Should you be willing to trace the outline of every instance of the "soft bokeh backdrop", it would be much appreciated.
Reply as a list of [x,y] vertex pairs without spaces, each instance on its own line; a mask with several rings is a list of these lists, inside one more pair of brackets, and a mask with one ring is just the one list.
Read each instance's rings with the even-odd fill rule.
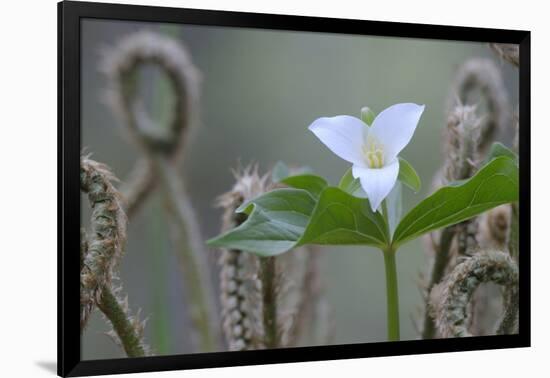
[[[279,160],[310,167],[336,184],[349,165],[329,152],[306,128],[316,117],[343,114],[358,115],[361,107],[367,105],[377,112],[394,103],[413,102],[426,104],[426,109],[412,143],[401,154],[416,167],[423,181],[422,193],[413,194],[405,189],[404,208],[408,209],[429,192],[431,179],[442,160],[441,133],[445,123],[445,110],[453,74],[461,63],[472,57],[495,57],[485,44],[459,42],[314,33],[96,20],[84,20],[82,24],[81,77],[82,147],[93,153],[95,159],[108,164],[123,181],[140,155],[101,98],[107,82],[98,69],[102,50],[129,33],[145,29],[158,31],[179,39],[189,50],[203,77],[199,114],[200,124],[187,148],[182,173],[206,239],[219,233],[221,211],[213,206],[216,197],[231,188],[233,179],[230,169],[241,163],[257,162],[263,172]],[[148,321],[146,339],[157,354],[175,354],[191,352],[186,336],[187,320],[182,302],[183,292],[177,260],[172,251],[161,199],[155,194],[129,223],[127,247],[120,274],[132,309],[141,308]],[[371,248],[327,248],[321,252],[324,256],[323,273],[328,299],[333,311],[335,330],[333,342],[337,344],[385,341],[386,336],[384,271],[382,254]],[[422,302],[417,283],[419,273],[426,270],[428,262],[420,240],[403,246],[397,257],[400,294],[402,339],[413,339],[417,337],[412,318],[416,318]],[[83,359],[123,357],[121,350],[104,334],[109,328],[96,312],[83,338]],[[159,72],[152,70],[144,76],[144,94],[152,108],[165,108],[158,93]],[[501,65],[512,104],[517,104],[518,80],[517,71],[507,65]],[[82,201],[82,223],[87,224],[88,215],[87,202]]]

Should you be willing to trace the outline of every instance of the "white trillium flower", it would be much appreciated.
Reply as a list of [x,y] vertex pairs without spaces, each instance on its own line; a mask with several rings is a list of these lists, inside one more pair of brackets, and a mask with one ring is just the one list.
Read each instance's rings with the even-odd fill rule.
[[353,164],[352,173],[354,178],[359,178],[361,186],[366,193],[373,211],[376,211],[395,185],[399,171],[399,161],[397,157],[403,148],[410,142],[422,114],[426,106],[409,103],[392,105],[380,113],[369,126],[359,119],[355,117],[345,115],[319,118],[308,127],[331,151],[341,158]]

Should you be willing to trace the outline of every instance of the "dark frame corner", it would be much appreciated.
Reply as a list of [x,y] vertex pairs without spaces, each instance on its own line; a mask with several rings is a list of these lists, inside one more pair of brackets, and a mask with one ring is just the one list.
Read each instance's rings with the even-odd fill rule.
[[[58,4],[58,375],[63,376],[75,376],[160,371],[184,369],[355,358],[523,347],[530,345],[530,196],[530,32],[523,31],[354,20],[174,8],[63,1]],[[486,42],[512,43],[520,45],[520,139],[520,190],[522,209],[520,216],[520,235],[528,235],[520,240],[522,251],[520,258],[520,333],[516,335],[476,337],[456,339],[416,340],[408,341],[339,345],[239,352],[230,352],[84,361],[80,361],[80,332],[78,311],[79,291],[75,285],[64,285],[68,282],[78,281],[79,261],[78,253],[72,253],[79,248],[80,206],[79,171],[80,137],[80,22],[83,18],[163,22],[321,32]]]

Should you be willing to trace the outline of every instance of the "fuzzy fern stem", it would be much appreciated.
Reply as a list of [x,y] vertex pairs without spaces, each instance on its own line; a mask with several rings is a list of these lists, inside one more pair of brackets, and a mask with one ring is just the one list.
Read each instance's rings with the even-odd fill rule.
[[144,357],[146,353],[140,333],[136,328],[137,322],[135,325],[131,320],[131,318],[110,287],[104,287],[102,291],[100,300],[97,305],[112,324],[114,331],[128,357]]
[[[455,227],[448,227],[441,231],[438,251],[435,257],[430,279],[427,289],[427,293],[430,293],[433,287],[444,279],[445,270],[449,261],[451,245],[455,235]],[[426,311],[422,333],[422,339],[430,339],[434,338],[436,331],[435,323],[428,311]]]
[[[157,185],[161,187],[166,198],[167,207],[173,219],[173,234],[181,262],[189,304],[190,317],[196,331],[191,335],[192,343],[198,340],[200,352],[213,351],[218,346],[219,320],[207,257],[191,202],[185,191],[185,186],[179,174],[177,164],[188,141],[189,130],[198,122],[193,112],[197,107],[200,78],[200,74],[192,62],[189,54],[179,41],[159,34],[148,32],[141,32],[128,36],[106,52],[102,67],[107,77],[109,86],[107,96],[111,107],[121,119],[134,139],[147,157],[141,168],[138,167],[130,189],[126,188],[125,192],[130,204],[129,210],[134,213],[138,206]],[[136,110],[136,105],[139,101],[139,70],[148,64],[156,66],[166,75],[174,97],[172,115],[166,128],[162,121],[153,121]]]
[[190,301],[190,316],[200,336],[199,342],[201,351],[211,351],[215,349],[216,341],[211,328],[211,318],[216,306],[208,300],[214,298],[212,285],[205,255],[200,239],[195,236],[199,234],[193,210],[174,166],[165,158],[161,156],[152,156],[151,158],[160,177],[161,185],[164,190],[168,207],[175,222],[176,230],[175,235],[184,278]]

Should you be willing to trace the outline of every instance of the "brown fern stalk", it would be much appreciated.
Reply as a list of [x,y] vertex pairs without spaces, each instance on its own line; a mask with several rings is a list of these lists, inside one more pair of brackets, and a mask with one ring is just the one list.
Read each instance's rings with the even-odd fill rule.
[[85,256],[82,263],[80,288],[81,296],[81,331],[84,329],[95,304],[99,301],[102,289],[111,284],[114,268],[122,255],[126,237],[126,217],[123,211],[119,193],[111,183],[115,178],[106,166],[83,156],[80,165],[80,185],[83,192],[87,193],[92,209],[91,223],[92,227],[87,245],[87,252],[80,254]]
[[135,165],[128,177],[122,185],[120,189],[121,194],[125,201],[126,206],[125,207],[127,217],[131,219],[139,210],[141,206],[145,203],[148,197],[154,190],[157,185],[157,181],[150,163],[148,159],[141,159]]
[[[107,102],[119,117],[133,138],[148,151],[151,150],[171,156],[182,152],[180,146],[188,140],[192,126],[196,121],[193,110],[198,100],[200,74],[193,64],[187,51],[180,43],[173,39],[156,33],[142,31],[128,36],[120,40],[118,44],[105,51],[102,69],[108,79],[109,86],[106,95]],[[156,125],[143,110],[142,105],[137,96],[137,74],[140,68],[148,64],[156,65],[164,71],[168,78],[176,100],[168,128],[164,130]]]
[[[442,170],[442,184],[469,178],[475,173],[478,164],[491,142],[509,126],[510,121],[509,102],[500,71],[496,65],[489,59],[470,59],[459,68],[454,81],[452,91],[452,106],[449,115],[446,133],[446,155],[445,164]],[[434,263],[430,279],[426,287],[428,293],[442,280],[445,274],[461,259],[476,253],[479,247],[480,221],[478,217],[435,233],[431,237],[439,237],[439,242],[433,244],[435,252]],[[436,328],[429,311],[425,311],[422,338],[433,338],[436,334]],[[480,118],[476,115],[477,107],[476,103],[481,99],[475,95],[480,95],[487,105],[487,116]],[[479,303],[479,307],[485,307],[484,303]],[[473,312],[476,306],[470,306]]]
[[111,182],[117,179],[106,166],[83,156],[81,160],[80,176],[81,184],[81,190],[87,194],[92,208],[91,231],[91,236],[81,229],[80,255],[81,259],[81,333],[84,329],[95,305],[100,309],[113,326],[112,337],[120,342],[129,357],[138,357],[146,355],[146,349],[143,339],[143,324],[137,318],[129,315],[127,300],[123,305],[116,296],[113,284],[114,270],[122,256],[126,239],[126,217],[123,211],[119,193]]
[[[500,68],[490,59],[470,59],[459,69],[455,82],[455,90],[460,100],[465,104],[476,104],[478,109],[486,112],[478,121],[479,125],[477,130],[478,138],[471,159],[474,163],[474,172],[493,141],[503,137],[512,125],[513,119],[509,100]],[[498,241],[494,237],[501,237],[509,232],[509,223],[506,218],[506,213],[498,217],[477,217],[459,225],[456,236],[456,250],[457,256],[454,263],[463,256],[471,255],[478,252],[483,236],[481,224],[483,218],[490,220],[492,232],[492,244],[499,248]],[[485,334],[489,332],[495,317],[501,311],[495,298],[495,288],[485,285],[475,293],[469,308],[471,312],[470,321],[471,330],[479,334]],[[489,215],[497,214],[495,209]],[[485,103],[485,108],[481,107]],[[500,231],[500,236],[496,231]],[[499,221],[498,225],[495,221]]]
[[[259,259],[254,255],[237,250],[221,249],[220,254],[220,292],[221,296],[223,331],[230,350],[248,350],[263,347],[263,330],[262,315],[263,311],[261,297],[262,283],[259,277]],[[219,197],[218,205],[224,209],[222,225],[222,231],[226,231],[240,225],[246,220],[246,215],[234,211],[243,203],[267,191],[268,187],[268,176],[259,176],[257,167],[248,167],[234,172],[236,182],[232,190]]]
[[[442,230],[437,247],[437,250],[431,271],[429,282],[426,288],[426,292],[430,293],[435,285],[437,285],[443,279],[450,257],[450,252],[455,233],[454,228],[446,228]],[[422,339],[430,339],[434,337],[436,332],[435,324],[432,317],[426,309],[424,316],[424,321],[422,331]],[[426,301],[428,298],[426,295]]]
[[[144,151],[147,156],[151,151],[167,156],[174,165],[181,159],[185,145],[188,141],[196,121],[193,110],[198,100],[200,73],[194,66],[188,53],[182,45],[173,39],[156,33],[142,31],[130,35],[122,39],[114,46],[105,50],[101,69],[107,77],[109,86],[105,94],[106,102],[119,117],[129,135]],[[176,100],[172,112],[173,116],[167,128],[158,127],[143,109],[143,105],[137,97],[137,75],[140,69],[149,64],[159,66],[167,75]],[[127,202],[128,215],[136,213],[158,183],[155,171],[148,160],[140,160],[134,168],[122,191]]]
[[307,340],[308,345],[314,342],[318,345],[325,345],[331,342],[333,332],[331,310],[324,295],[324,289],[321,278],[320,267],[320,252],[316,246],[307,246],[293,250],[291,254],[284,255],[285,262],[284,266],[288,269],[301,269],[297,274],[291,274],[296,283],[296,287],[293,293],[298,297],[295,303],[290,304],[295,308],[292,318],[291,327],[288,331],[288,340],[286,340],[285,345],[296,346],[300,345]]
[[[245,251],[221,249],[220,268],[221,297],[224,332],[230,350],[243,350],[265,348],[275,348],[296,345],[299,336],[310,325],[308,321],[317,319],[314,315],[314,305],[320,302],[320,292],[318,279],[313,277],[318,266],[309,264],[313,261],[310,248],[299,248],[283,256],[261,258]],[[269,180],[269,175],[259,176],[256,166],[235,171],[236,182],[232,190],[219,197],[219,205],[224,208],[222,232],[240,225],[246,220],[246,215],[234,212],[239,206],[275,187]]]
[[[167,210],[172,216],[173,235],[181,263],[187,296],[189,303],[189,315],[198,334],[198,341],[200,351],[210,351],[215,349],[218,341],[218,321],[211,273],[195,214],[178,171],[177,164],[189,139],[189,135],[193,125],[197,123],[194,110],[197,104],[200,74],[191,61],[190,56],[182,45],[173,39],[159,34],[147,32],[139,32],[125,37],[115,46],[106,52],[103,67],[110,86],[107,95],[108,103],[120,118],[132,137],[142,150],[147,160],[134,169],[133,186],[126,188],[125,193],[129,200],[131,212],[136,211],[156,185],[160,185],[167,202]],[[175,100],[171,121],[167,128],[160,127],[143,110],[138,97],[137,80],[139,70],[147,64],[156,65],[167,75]]]
[[[446,132],[446,157],[443,169],[443,182],[447,183],[468,178],[475,172],[475,166],[478,155],[478,148],[480,144],[480,120],[475,116],[476,108],[472,106],[457,105],[448,116]],[[429,282],[426,288],[427,294],[442,280],[453,256],[452,249],[455,238],[457,239],[457,249],[456,253],[459,257],[476,247],[477,220],[473,219],[457,225],[446,228],[434,235],[439,236]],[[422,335],[424,339],[434,338],[436,329],[434,322],[428,311],[425,311]]]
[[256,275],[250,273],[257,263],[251,255],[235,250],[223,250],[220,257],[220,287],[222,310],[222,320],[224,334],[229,350],[246,350],[259,348],[261,341],[261,325],[258,320],[262,309],[257,305],[261,285]]
[[129,315],[128,303],[119,299],[115,293],[118,290],[114,290],[110,287],[104,287],[98,306],[105,316],[111,323],[113,327],[113,331],[110,335],[117,343],[121,345],[128,357],[143,357],[147,355],[148,348],[143,341],[143,334],[145,323],[140,321],[138,316],[133,317]]
[[[448,182],[466,179],[473,176],[477,169],[477,164],[480,159],[480,150],[485,141],[482,137],[481,119],[476,116],[476,106],[459,106],[455,107],[448,124],[449,140],[450,145],[448,151],[449,157],[446,161],[446,178]],[[474,252],[478,245],[477,236],[479,226],[477,217],[454,226],[456,241],[456,252],[458,258]],[[485,136],[490,135],[485,132]]]
[[480,125],[480,138],[478,147],[478,151],[483,155],[493,140],[498,139],[510,126],[512,115],[510,104],[503,78],[499,67],[490,59],[475,58],[467,61],[457,71],[451,91],[453,95],[450,99],[450,108],[453,108],[456,100],[457,95],[460,103],[466,105],[475,105],[483,101],[487,104],[487,114],[485,114]]
[[217,330],[219,322],[214,323],[214,320],[218,320],[216,316],[216,306],[213,301],[215,297],[211,280],[212,276],[209,267],[201,233],[196,222],[196,216],[183,186],[174,167],[162,157],[158,157],[153,160],[160,179],[168,206],[167,210],[174,220],[172,235],[178,250],[187,291],[190,300],[189,305],[189,311],[191,319],[200,334],[200,349],[204,351],[210,351],[215,349],[217,342]]

